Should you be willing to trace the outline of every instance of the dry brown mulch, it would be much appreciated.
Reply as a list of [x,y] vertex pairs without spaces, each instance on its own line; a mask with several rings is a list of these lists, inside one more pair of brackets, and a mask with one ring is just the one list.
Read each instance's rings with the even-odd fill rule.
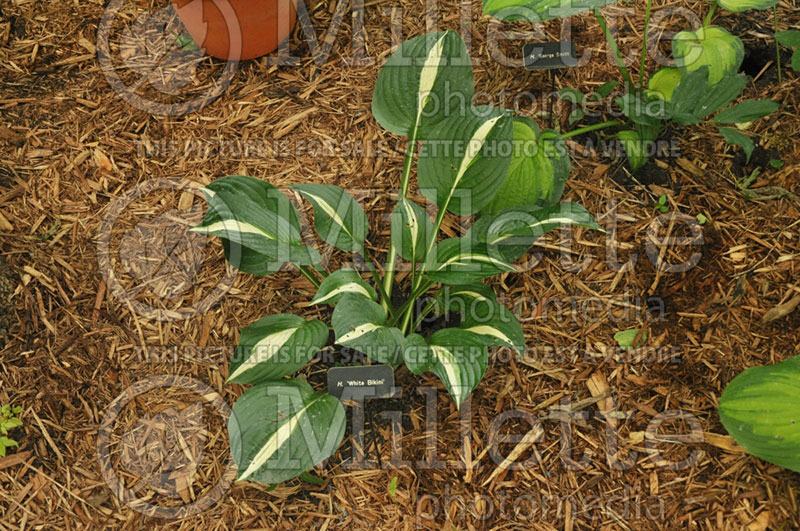
[[[375,77],[392,44],[387,6],[366,1],[366,52],[375,64],[343,67],[352,54],[348,13],[326,63],[313,62],[297,28],[290,48],[300,59],[298,66],[274,66],[261,59],[242,63],[219,100],[180,118],[156,116],[127,105],[110,87],[96,59],[96,32],[104,9],[100,2],[19,2],[0,6],[0,244],[9,272],[0,267],[0,295],[9,284],[11,306],[0,308],[0,337],[9,336],[0,357],[0,404],[22,405],[24,426],[12,434],[21,446],[0,459],[0,529],[51,528],[409,528],[676,529],[791,529],[799,527],[796,474],[743,454],[726,434],[714,409],[723,387],[743,369],[800,355],[800,309],[766,324],[763,315],[800,293],[800,203],[788,197],[746,201],[737,183],[756,168],[742,163],[710,125],[673,131],[680,156],[654,162],[651,174],[628,175],[621,163],[588,152],[575,157],[565,199],[583,203],[610,232],[574,231],[571,237],[548,236],[538,248],[542,260],[490,282],[520,311],[531,353],[522,361],[499,349],[469,405],[459,413],[435,377],[396,372],[403,396],[386,406],[401,412],[402,450],[393,449],[392,420],[372,410],[364,440],[351,437],[317,474],[325,483],[315,486],[295,479],[271,490],[252,484],[233,484],[214,505],[181,521],[145,516],[131,508],[145,504],[174,509],[216,495],[215,484],[228,485],[230,455],[222,413],[244,389],[226,385],[228,357],[242,327],[269,313],[295,312],[310,316],[323,311],[305,305],[313,294],[310,283],[289,269],[262,279],[226,271],[220,243],[185,237],[186,225],[202,216],[205,203],[188,188],[146,189],[153,178],[204,183],[234,173],[253,175],[281,186],[311,180],[360,190],[371,222],[370,244],[376,252],[387,244],[390,191],[398,186],[404,145],[379,127],[368,111]],[[762,159],[781,159],[781,169],[766,165],[750,188],[779,187],[800,195],[800,76],[784,68],[782,83],[767,59],[746,89],[745,98],[769,97],[783,104],[780,111],[754,124]],[[473,1],[471,33],[477,85],[488,94],[549,91],[547,73],[527,73],[497,64],[486,47],[487,21]],[[771,11],[719,16],[714,21],[737,32],[753,51],[773,46]],[[659,225],[653,205],[665,193],[670,212],[707,216],[700,246],[678,249],[661,244],[670,236],[691,236],[681,223]],[[595,87],[618,76],[612,64],[598,59],[556,75],[556,86]],[[607,8],[620,15],[623,48],[634,50],[640,41],[642,1]],[[636,326],[648,331],[647,349],[615,359],[613,333]],[[604,54],[604,42],[592,17],[579,15],[572,25],[579,48]],[[422,2],[404,2],[400,13],[406,37],[425,32]],[[675,262],[701,252],[698,265],[683,273],[657,272],[647,252]],[[308,6],[318,37],[335,17],[335,2]],[[190,93],[204,93],[220,64],[201,59]],[[798,0],[785,0],[779,4],[780,30],[800,25]],[[650,421],[671,409],[690,413],[698,426],[674,418],[648,434]],[[460,29],[457,4],[440,5],[441,28]],[[648,446],[668,461],[693,460],[690,467],[672,471],[647,452]],[[314,153],[332,142],[346,142],[366,151]],[[360,446],[382,466],[356,467],[352,461]],[[164,375],[179,377],[170,388],[135,388]],[[636,254],[635,266],[620,271],[609,266],[609,255],[622,262]],[[127,505],[109,486],[115,478],[130,489]],[[706,12],[707,2],[654,3]],[[571,454],[561,452],[564,426],[570,426]],[[320,381],[321,364],[303,370],[311,382]],[[521,470],[495,463],[513,452]],[[245,152],[235,146],[255,145],[267,140],[267,151]],[[549,39],[559,38],[558,23],[545,24]],[[688,438],[671,442],[667,435],[692,430]],[[620,428],[618,442],[606,437],[608,427]],[[331,263],[337,266],[349,257],[333,252]],[[512,434],[518,439],[495,444],[497,436]],[[686,22],[678,18],[664,23],[673,30]],[[419,394],[421,386],[438,389],[436,394]],[[495,420],[511,409],[518,417]]]

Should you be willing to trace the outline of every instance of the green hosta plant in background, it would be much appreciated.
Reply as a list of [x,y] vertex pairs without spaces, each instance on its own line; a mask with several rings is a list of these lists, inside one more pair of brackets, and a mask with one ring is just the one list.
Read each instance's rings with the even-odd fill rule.
[[[474,84],[471,62],[462,39],[453,31],[425,35],[404,42],[387,61],[377,79],[371,110],[376,119],[387,131],[409,138],[397,202],[391,217],[391,240],[382,272],[367,247],[368,221],[360,204],[343,189],[329,184],[299,184],[291,187],[313,206],[315,230],[326,243],[353,256],[353,264],[364,265],[330,272],[323,268],[320,253],[302,240],[299,214],[285,193],[266,181],[246,176],[228,176],[202,188],[209,207],[204,220],[191,230],[221,238],[227,260],[241,271],[263,276],[275,272],[286,263],[293,264],[317,289],[309,304],[332,308],[330,323],[288,314],[266,316],[243,329],[229,369],[228,382],[252,385],[235,403],[228,428],[239,479],[272,484],[295,477],[329,457],[340,445],[345,429],[345,412],[338,399],[292,376],[326,347],[332,329],[336,345],[356,349],[379,363],[397,367],[404,364],[413,374],[434,373],[459,408],[486,372],[489,346],[507,346],[522,353],[526,345],[520,324],[482,279],[515,270],[513,264],[544,232],[566,224],[599,228],[585,209],[574,203],[559,204],[570,164],[558,133],[539,129],[534,122],[499,108],[471,106]],[[438,235],[447,212],[478,218],[466,233],[441,239]],[[427,334],[419,325],[431,312],[461,314],[460,325]],[[417,148],[416,170],[420,192],[437,209],[435,218],[409,193]],[[395,306],[392,296],[400,257],[408,271],[402,286],[407,294],[403,303]]]
[[721,396],[718,409],[721,421],[728,433],[752,455],[794,471],[800,472],[800,357],[795,357],[774,365],[747,369],[730,382]]
[[[632,170],[636,170],[646,164],[651,154],[653,144],[669,122],[684,126],[711,119],[729,144],[742,146],[748,159],[754,147],[753,141],[738,128],[746,129],[747,124],[776,110],[779,105],[769,100],[748,100],[732,107],[726,108],[739,97],[746,84],[746,76],[738,73],[744,57],[744,47],[741,40],[724,29],[710,24],[714,11],[718,5],[730,11],[738,12],[750,9],[767,9],[776,5],[778,0],[719,0],[712,3],[703,25],[695,31],[686,30],[677,33],[671,42],[675,66],[659,69],[646,78],[645,65],[652,0],[647,0],[646,5],[638,84],[634,80],[624,62],[613,34],[609,30],[599,7],[615,2],[603,0],[566,1],[518,0],[483,0],[484,13],[506,20],[546,20],[568,16],[584,11],[593,11],[619,68],[626,93],[614,100],[625,118],[584,127],[561,135],[561,140],[586,132],[612,127],[619,130],[606,138],[618,140],[625,152]],[[570,124],[582,117],[584,113],[576,109],[570,116]]]

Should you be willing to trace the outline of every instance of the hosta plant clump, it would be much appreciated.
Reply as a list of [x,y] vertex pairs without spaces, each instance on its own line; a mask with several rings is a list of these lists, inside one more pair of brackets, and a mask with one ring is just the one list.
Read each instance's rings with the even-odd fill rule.
[[[372,103],[373,116],[386,130],[409,139],[397,203],[390,219],[391,238],[381,271],[366,244],[370,232],[367,217],[358,201],[341,188],[328,184],[297,184],[290,188],[313,206],[315,230],[326,243],[353,256],[351,266],[331,272],[324,269],[320,252],[303,240],[299,213],[287,194],[264,180],[239,175],[221,178],[202,188],[209,207],[204,220],[191,230],[221,238],[227,260],[241,271],[258,275],[268,275],[291,263],[317,288],[309,305],[331,309],[330,322],[287,314],[265,316],[244,328],[229,368],[228,382],[250,385],[234,405],[228,432],[240,479],[272,484],[294,478],[333,454],[344,436],[346,415],[339,400],[294,375],[327,346],[331,329],[335,338],[333,348],[346,347],[360,351],[376,362],[438,377],[458,408],[479,383],[487,368],[489,347],[505,346],[523,353],[525,341],[520,324],[482,280],[515,269],[513,265],[543,233],[565,224],[599,228],[584,208],[574,203],[559,204],[570,166],[559,135],[501,108],[471,106],[474,84],[471,62],[461,37],[450,31],[419,36],[402,44],[384,65],[377,80]],[[428,334],[419,325],[427,314],[447,311],[462,314],[458,325]],[[459,235],[439,238],[446,213],[478,217],[469,230]],[[399,263],[408,271],[401,286],[407,295],[401,304],[391,303]],[[419,188],[435,217],[409,191],[417,150],[416,167]]]

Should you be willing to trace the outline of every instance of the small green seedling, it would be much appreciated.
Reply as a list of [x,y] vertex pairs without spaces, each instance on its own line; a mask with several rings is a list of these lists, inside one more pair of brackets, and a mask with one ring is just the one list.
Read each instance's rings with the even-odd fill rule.
[[17,416],[22,410],[21,406],[12,407],[9,405],[0,406],[0,457],[5,457],[7,448],[20,446],[16,441],[8,437],[9,432],[14,429],[23,425],[21,420]]
[[654,208],[662,213],[667,213],[669,209],[667,205],[667,199],[666,195],[661,195],[658,200],[657,204]]
[[647,333],[645,330],[633,329],[622,331],[620,331],[614,334],[614,338],[620,347],[627,349],[637,348],[643,345],[647,338]]
[[778,159],[769,159],[769,164],[772,168],[777,170],[781,169],[784,165],[784,162]]
[[396,494],[398,482],[398,476],[394,476],[391,480],[388,487],[388,490],[391,497],[394,498],[396,497]]
[[697,222],[701,225],[705,225],[708,221],[708,219],[704,214],[700,213],[696,215],[696,218]]

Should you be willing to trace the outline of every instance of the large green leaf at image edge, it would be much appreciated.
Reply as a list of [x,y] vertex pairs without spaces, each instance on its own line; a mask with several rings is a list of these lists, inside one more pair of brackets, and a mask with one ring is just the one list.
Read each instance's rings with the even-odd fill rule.
[[445,117],[458,113],[460,109],[471,106],[474,90],[474,82],[471,61],[464,42],[458,34],[452,31],[425,34],[403,42],[381,68],[374,88],[372,110],[374,117],[383,128],[395,134],[423,139],[427,137],[427,132]]
[[674,36],[672,42],[673,55],[677,66],[682,70],[690,72],[704,66],[709,67],[708,82],[710,86],[716,85],[726,74],[739,72],[744,56],[744,46],[741,40],[724,29],[716,26],[700,27],[696,32],[688,30],[682,31]]
[[412,373],[417,374],[430,371],[441,379],[458,408],[478,384],[486,370],[488,362],[488,350],[483,340],[477,335],[461,329],[448,328],[434,332],[427,342],[420,334],[413,334],[407,337],[404,345],[403,352],[406,365]]
[[502,20],[513,21],[525,20],[531,22],[545,21],[558,18],[565,18],[580,13],[616,3],[616,0],[483,0],[483,13],[493,16]]
[[318,319],[307,321],[298,316],[290,314],[277,314],[264,317],[242,330],[239,344],[231,364],[228,382],[251,384],[269,380],[275,380],[294,373],[306,364],[328,340],[328,327]]
[[250,388],[234,404],[228,424],[229,439],[231,451],[238,468],[238,479],[273,484],[292,479],[331,456],[339,446],[344,436],[346,416],[340,401],[325,392],[315,392],[305,380],[294,379],[260,384]]
[[513,124],[513,151],[508,172],[502,186],[488,205],[483,209],[482,213],[496,213],[504,208],[520,205],[527,205],[545,207],[555,205],[561,198],[571,168],[566,144],[557,132],[550,130],[540,132],[536,122],[526,117],[515,117]]
[[418,162],[418,178],[420,191],[432,202],[456,214],[469,215],[476,213],[489,203],[502,185],[511,161],[513,137],[513,121],[509,111],[491,107],[482,106],[467,109],[444,120],[431,132],[431,139],[421,145]]
[[761,10],[772,8],[778,4],[779,0],[716,0],[716,3],[721,7],[732,12],[742,12],[750,9]]
[[721,421],[728,433],[752,455],[794,471],[800,472],[800,355],[774,365],[747,369],[730,382],[721,396],[718,409]]

